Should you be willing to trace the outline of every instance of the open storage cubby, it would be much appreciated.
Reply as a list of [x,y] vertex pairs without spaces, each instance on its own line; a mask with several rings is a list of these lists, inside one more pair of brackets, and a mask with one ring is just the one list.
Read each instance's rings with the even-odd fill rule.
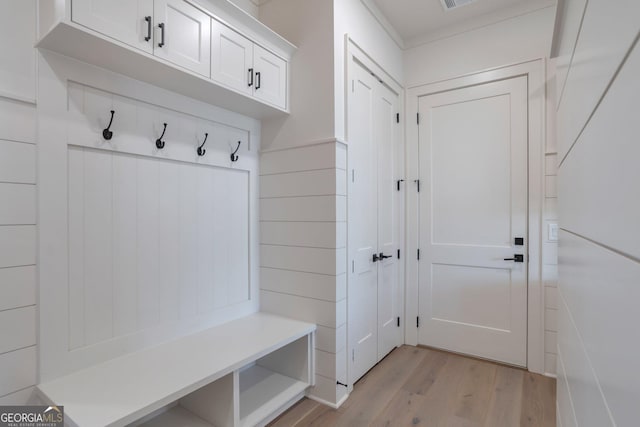
[[303,397],[306,390],[312,383],[312,359],[313,333],[298,339],[206,385],[182,398],[156,413],[135,424],[146,427],[171,427],[178,426],[201,427],[248,427],[265,425]]

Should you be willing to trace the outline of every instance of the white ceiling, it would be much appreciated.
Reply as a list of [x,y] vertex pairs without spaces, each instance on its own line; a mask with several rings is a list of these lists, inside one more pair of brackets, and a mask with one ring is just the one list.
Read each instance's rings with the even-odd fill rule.
[[461,32],[474,27],[486,25],[546,7],[554,5],[556,0],[478,0],[473,3],[450,10],[445,11],[440,0],[369,0],[375,5],[407,46],[419,44],[420,40],[426,41],[436,38],[440,35],[445,36],[447,31]]

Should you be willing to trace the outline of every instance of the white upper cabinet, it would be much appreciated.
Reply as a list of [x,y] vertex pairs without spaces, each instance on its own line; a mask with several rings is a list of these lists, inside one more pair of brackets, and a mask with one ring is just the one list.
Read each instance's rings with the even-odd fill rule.
[[237,91],[250,95],[263,102],[285,109],[287,102],[287,62],[281,58],[221,23],[213,19],[211,30],[212,37],[211,75],[212,79]]
[[42,0],[38,12],[38,48],[47,49],[193,98],[252,117],[260,119],[288,113],[288,65],[296,47],[227,0],[55,0]]
[[72,17],[73,21],[108,36],[149,53],[153,51],[152,37],[153,25],[154,0],[73,0]]
[[173,63],[208,77],[210,76],[210,67],[211,39],[210,35],[211,17],[200,10],[182,0],[155,0],[154,8],[155,22],[155,31],[154,54]]
[[211,78],[220,83],[228,86],[240,92],[250,95],[253,93],[253,55],[254,43],[240,34],[224,25],[214,19],[211,24],[211,38],[212,42],[211,51]]
[[253,65],[255,74],[254,81],[254,96],[261,100],[284,108],[286,106],[287,70],[287,62],[270,52],[257,45],[254,46]]

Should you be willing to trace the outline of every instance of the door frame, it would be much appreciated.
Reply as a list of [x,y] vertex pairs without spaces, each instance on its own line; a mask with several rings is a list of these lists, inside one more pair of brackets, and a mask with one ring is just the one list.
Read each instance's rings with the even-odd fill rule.
[[[432,83],[407,88],[405,109],[407,113],[406,128],[406,173],[410,189],[413,181],[419,179],[418,150],[418,98],[446,91],[522,76],[527,76],[528,104],[528,225],[529,259],[527,282],[527,367],[529,371],[542,374],[544,370],[544,301],[541,275],[542,267],[542,228],[544,185],[544,152],[546,132],[545,107],[545,74],[546,66],[544,58],[482,71]],[[417,319],[419,315],[419,305],[418,262],[417,257],[406,257],[405,313],[405,344],[418,345],[418,332]],[[406,194],[406,254],[416,254],[418,249],[418,192],[414,189]]]
[[[398,96],[398,107],[401,120],[399,124],[397,147],[400,164],[398,170],[398,178],[407,181],[405,123],[403,119],[405,111],[405,88],[392,77],[346,33],[344,41],[346,47],[345,51],[346,55],[345,61],[344,110],[345,138],[347,149],[347,162],[349,157],[348,143],[349,131],[349,122],[348,118],[351,82],[354,77],[354,66],[361,66],[368,70],[381,80]],[[401,320],[401,335],[400,344],[406,344],[406,310],[405,303],[406,297],[406,272],[407,256],[403,255],[406,251],[406,216],[407,194],[406,185],[402,190],[397,206],[399,222],[398,246],[402,252],[398,265],[398,315]],[[350,274],[349,270],[350,260],[349,224],[347,222],[347,287],[349,286]],[[345,353],[346,359],[346,378],[350,378],[349,347],[349,326],[347,321],[347,349]],[[348,380],[348,393],[353,392],[353,384]],[[349,207],[349,195],[347,191],[347,218]],[[347,298],[347,320],[348,318],[349,302]]]

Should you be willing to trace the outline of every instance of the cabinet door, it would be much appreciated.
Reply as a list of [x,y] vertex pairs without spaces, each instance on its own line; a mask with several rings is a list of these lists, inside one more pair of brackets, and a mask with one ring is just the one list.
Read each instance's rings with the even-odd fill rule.
[[277,106],[281,108],[286,108],[287,92],[287,62],[275,55],[257,45],[254,45],[254,60],[253,62],[255,73],[254,96],[263,101]]
[[154,55],[205,76],[210,77],[210,34],[211,18],[206,14],[182,0],[155,0],[155,26]]
[[153,0],[73,0],[72,7],[72,20],[77,23],[127,44],[150,53],[153,49],[152,33]]
[[212,45],[211,54],[211,78],[217,82],[230,87],[238,91],[248,94],[252,94],[254,82],[253,55],[253,42],[227,27],[214,19],[212,19],[211,34]]

